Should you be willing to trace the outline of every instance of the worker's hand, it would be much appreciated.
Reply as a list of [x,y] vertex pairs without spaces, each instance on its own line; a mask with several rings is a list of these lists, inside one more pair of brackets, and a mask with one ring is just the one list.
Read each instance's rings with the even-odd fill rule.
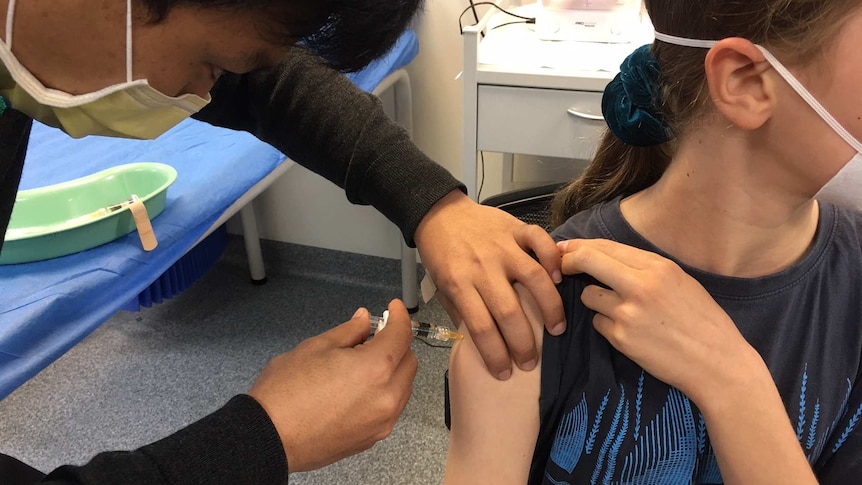
[[708,398],[707,393],[728,388],[741,377],[765,365],[757,353],[744,338],[732,320],[701,285],[673,262],[657,254],[608,240],[583,239],[560,242],[558,246],[562,254],[562,270],[565,275],[587,273],[610,289],[592,285],[585,288],[581,296],[584,305],[597,312],[593,321],[594,327],[618,350],[634,361],[655,377],[679,389],[697,403]]
[[271,418],[282,440],[290,472],[313,470],[365,450],[389,435],[409,399],[418,363],[410,348],[412,332],[409,316],[403,304],[395,300],[389,304],[388,325],[369,342],[370,325],[368,312],[361,308],[351,320],[323,334],[300,343],[294,350],[273,359],[262,372],[249,392],[262,406]]
[[[451,303],[446,310],[456,324],[465,323],[489,371],[498,378],[504,380],[511,376],[511,360],[524,370],[531,370],[537,363],[537,350],[531,327],[513,287],[514,282],[522,283],[538,303],[546,327],[554,336],[566,329],[561,299],[553,283],[560,281],[560,255],[551,237],[540,227],[526,224],[498,209],[477,204],[459,191],[453,191],[436,204],[419,225],[414,236],[424,267],[438,288]],[[528,251],[536,253],[539,263],[529,255]]]

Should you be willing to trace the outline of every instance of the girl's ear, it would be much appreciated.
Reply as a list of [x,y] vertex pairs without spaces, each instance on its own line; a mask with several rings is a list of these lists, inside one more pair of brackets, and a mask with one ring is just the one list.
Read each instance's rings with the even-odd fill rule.
[[750,41],[740,38],[729,38],[721,41],[711,48],[706,57],[705,68],[710,95],[716,108],[732,123],[741,129],[752,130],[760,128],[773,114],[777,92],[773,77],[766,74],[773,69],[760,50]]

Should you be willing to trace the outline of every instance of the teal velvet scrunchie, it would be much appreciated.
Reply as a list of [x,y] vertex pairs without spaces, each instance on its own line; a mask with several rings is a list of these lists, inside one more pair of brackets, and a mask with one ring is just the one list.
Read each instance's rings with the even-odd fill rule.
[[0,97],[0,116],[2,116],[7,109],[8,108],[8,104],[5,99],[1,96]]
[[669,128],[664,118],[657,108],[657,92],[660,72],[658,64],[648,45],[644,45],[633,52],[620,66],[620,72],[607,86],[602,97],[602,112],[611,132],[622,141],[630,145],[641,147],[658,145],[669,141],[671,137]]

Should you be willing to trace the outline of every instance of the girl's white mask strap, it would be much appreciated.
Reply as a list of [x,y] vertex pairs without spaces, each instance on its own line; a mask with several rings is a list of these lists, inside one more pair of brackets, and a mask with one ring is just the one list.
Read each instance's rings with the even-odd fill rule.
[[666,43],[680,46],[696,48],[702,48],[709,49],[716,45],[719,41],[715,40],[705,40],[684,38],[662,33],[655,31],[655,37],[656,39]]

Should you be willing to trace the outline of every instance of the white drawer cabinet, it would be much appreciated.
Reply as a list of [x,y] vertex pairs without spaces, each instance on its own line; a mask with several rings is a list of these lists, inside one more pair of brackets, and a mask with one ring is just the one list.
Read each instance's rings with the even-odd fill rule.
[[[576,42],[550,42],[537,39],[531,25],[514,23],[503,28],[496,28],[500,23],[511,22],[511,18],[495,9],[489,9],[475,25],[463,26],[463,70],[461,75],[463,90],[463,112],[462,179],[471,197],[476,198],[478,185],[478,155],[480,151],[504,153],[501,175],[502,181],[512,180],[514,154],[575,159],[592,159],[607,125],[601,117],[601,101],[603,90],[616,74],[602,69],[578,70],[590,62],[553,65],[561,56],[593,55],[602,54],[609,58],[601,64],[618,65],[634,49],[635,45],[591,44],[587,51]],[[480,47],[493,46],[497,63],[480,62]],[[511,0],[493,0],[497,6],[504,9],[509,7]],[[502,16],[490,29],[486,29],[493,16]]]
[[593,157],[600,137],[606,125],[601,115],[601,103],[602,93],[598,92],[483,85],[479,85],[478,90],[477,150],[567,158],[588,159]]

